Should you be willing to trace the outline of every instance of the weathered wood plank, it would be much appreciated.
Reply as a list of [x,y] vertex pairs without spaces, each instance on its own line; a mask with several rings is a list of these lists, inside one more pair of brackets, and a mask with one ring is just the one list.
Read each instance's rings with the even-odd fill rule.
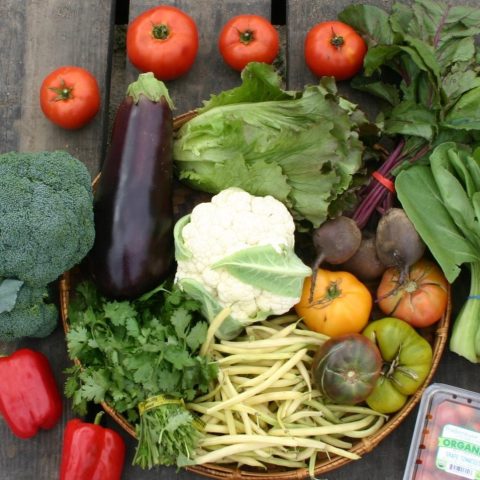
[[[302,0],[287,0],[287,37],[288,41],[287,56],[287,84],[289,89],[300,90],[307,84],[314,84],[319,81],[306,66],[304,52],[304,43],[307,32],[316,24],[323,21],[336,20],[338,13],[348,6],[352,4],[351,0],[313,0],[306,2]],[[367,99],[366,96],[350,88],[347,81],[337,83],[339,92],[350,100],[363,106],[366,112],[373,118],[377,111]],[[367,2],[388,9],[389,0],[374,0]]]
[[[211,93],[218,93],[223,90],[234,87],[240,83],[239,73],[233,70],[225,64],[217,48],[218,36],[224,24],[232,17],[243,13],[258,14],[270,19],[271,7],[271,0],[226,0],[219,2],[211,0],[168,0],[161,3],[175,6],[183,10],[195,20],[199,33],[199,49],[196,60],[191,70],[184,76],[166,83],[170,93],[176,105],[176,115],[180,114],[200,106],[203,100],[209,99]],[[147,9],[159,4],[153,0],[130,0],[130,21]],[[129,81],[134,80],[138,74],[137,70],[129,63]]]
[[[114,0],[84,0],[80,2],[65,0],[0,0],[0,16],[2,20],[0,31],[0,70],[1,74],[0,91],[0,153],[13,150],[30,151],[65,149],[85,163],[93,175],[99,170],[104,149],[105,131],[108,116],[109,66],[114,7]],[[97,78],[102,96],[102,109],[92,123],[81,130],[73,131],[64,130],[52,124],[42,114],[38,100],[39,88],[44,77],[52,70],[63,65],[77,65],[89,69]],[[65,421],[72,416],[69,406],[70,402],[64,399],[64,412],[62,420],[58,426],[27,441],[18,439],[12,435],[4,422],[0,421],[0,479],[5,480],[43,480],[58,478],[58,472]],[[46,339],[7,343],[0,342],[0,354],[7,354],[24,346],[36,349],[46,354],[52,364],[57,383],[62,392],[64,381],[63,371],[70,363],[67,359],[63,333],[59,327],[54,334]]]
[[[2,78],[0,89],[0,119],[2,123],[2,132],[0,136],[0,152],[16,149],[36,151],[43,150],[65,149],[83,161],[93,174],[99,170],[103,149],[106,119],[108,111],[109,63],[114,0],[71,2],[64,0],[2,0],[0,7],[2,26],[0,37],[2,44],[1,68]],[[66,131],[52,124],[43,115],[39,106],[38,93],[43,78],[52,70],[63,65],[77,65],[90,70],[98,80],[102,96],[102,109],[93,122],[79,131]]]

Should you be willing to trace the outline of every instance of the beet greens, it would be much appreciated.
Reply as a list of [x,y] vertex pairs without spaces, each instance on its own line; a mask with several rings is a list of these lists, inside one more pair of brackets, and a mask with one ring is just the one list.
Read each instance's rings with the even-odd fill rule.
[[[453,6],[442,1],[432,0],[415,0],[411,5],[395,2],[390,13],[378,7],[370,5],[351,5],[341,12],[339,19],[355,28],[365,39],[369,47],[364,63],[364,72],[352,81],[353,87],[378,97],[381,101],[381,109],[378,120],[385,134],[393,139],[396,145],[378,172],[388,180],[392,180],[400,168],[415,162],[428,161],[429,152],[437,145],[446,141],[452,141],[469,144],[474,140],[480,127],[480,98],[479,53],[474,36],[480,34],[480,9],[466,6]],[[378,209],[383,211],[389,208],[392,202],[392,193],[373,178],[367,187],[360,192],[361,198],[353,217],[361,229],[365,226],[373,212]]]

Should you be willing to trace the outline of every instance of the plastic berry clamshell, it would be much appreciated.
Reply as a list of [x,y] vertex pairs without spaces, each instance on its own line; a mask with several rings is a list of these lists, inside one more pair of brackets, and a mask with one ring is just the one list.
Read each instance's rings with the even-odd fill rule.
[[480,394],[460,388],[438,383],[434,383],[424,391],[420,404],[407,463],[403,480],[452,480],[469,479],[480,480]]

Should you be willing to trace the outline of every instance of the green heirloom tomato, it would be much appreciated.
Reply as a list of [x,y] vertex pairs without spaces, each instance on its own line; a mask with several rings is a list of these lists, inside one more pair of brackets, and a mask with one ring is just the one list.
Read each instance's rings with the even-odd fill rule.
[[399,410],[406,403],[408,396],[413,394],[422,385],[430,370],[432,362],[432,349],[429,343],[411,326],[406,322],[390,316],[370,323],[362,333],[375,343],[379,349],[383,359],[382,373],[373,391],[366,401],[371,408],[382,413],[392,413]]
[[355,404],[365,400],[371,393],[379,377],[382,366],[382,358],[378,349],[369,339],[360,334],[354,333],[340,336],[327,340],[316,352],[312,365],[312,375],[314,382],[323,395],[335,403],[348,404]]

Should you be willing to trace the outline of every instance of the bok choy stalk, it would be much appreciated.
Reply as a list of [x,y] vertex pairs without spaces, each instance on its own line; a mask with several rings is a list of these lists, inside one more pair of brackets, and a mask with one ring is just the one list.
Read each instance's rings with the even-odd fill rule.
[[[470,143],[480,129],[480,96],[479,53],[474,36],[480,34],[480,9],[463,5],[453,6],[441,0],[414,0],[410,5],[398,2],[394,3],[391,13],[372,5],[351,5],[339,14],[339,19],[350,25],[362,35],[369,47],[364,63],[364,72],[352,80],[352,87],[373,95],[382,101],[377,123],[383,124],[384,133],[393,138],[396,144],[388,158],[377,172],[391,180],[399,165],[428,159],[428,154],[435,146],[447,141]],[[365,226],[370,216],[388,197],[388,190],[380,183],[372,179],[360,195],[360,201],[353,216],[360,227]]]
[[467,149],[452,142],[448,142],[437,146],[430,156],[430,165],[415,165],[399,173],[395,182],[398,197],[404,209],[442,269],[450,284],[458,277],[461,265],[467,264],[470,270],[470,293],[454,323],[453,330],[450,341],[450,350],[474,363],[480,363],[480,165]]

